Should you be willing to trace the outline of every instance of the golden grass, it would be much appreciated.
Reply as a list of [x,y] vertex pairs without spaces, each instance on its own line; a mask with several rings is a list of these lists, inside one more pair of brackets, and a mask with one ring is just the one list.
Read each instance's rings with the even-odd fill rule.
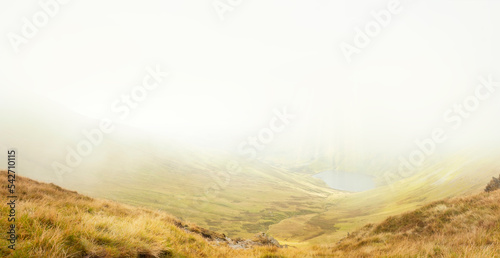
[[[218,245],[201,235],[220,236],[221,234],[206,230],[189,223],[183,223],[165,212],[129,206],[110,201],[90,198],[51,184],[40,183],[23,177],[16,177],[16,190],[18,195],[16,227],[19,235],[16,251],[12,252],[7,247],[7,241],[2,237],[0,249],[0,255],[6,257],[371,257],[376,256],[399,257],[499,257],[500,251],[500,191],[434,202],[415,211],[389,218],[377,225],[370,224],[353,233],[340,242],[299,248],[256,247],[249,249],[232,249],[224,243]],[[0,184],[6,185],[6,171],[1,171],[0,176]],[[7,219],[3,217],[0,221],[1,228],[6,231],[8,224]],[[2,214],[8,214],[7,206],[2,205]],[[182,224],[187,224],[191,232],[184,230]]]
[[332,248],[333,253],[341,255],[354,251],[358,256],[393,256],[442,257],[500,257],[500,191],[475,195],[434,202],[414,211],[397,216],[390,217],[378,225],[369,224],[342,240],[340,244]]
[[[242,252],[230,248],[226,246],[218,246],[211,244],[199,234],[189,233],[175,225],[180,222],[165,212],[151,210],[129,206],[110,201],[90,198],[71,191],[66,190],[52,184],[41,183],[22,177],[16,177],[16,188],[19,199],[17,205],[16,226],[18,230],[18,241],[15,252],[11,252],[7,247],[7,241],[3,238],[0,250],[0,256],[23,257],[171,257],[206,257],[223,256],[232,257],[240,255],[250,256],[257,252],[274,252],[272,248],[259,248]],[[1,228],[7,230],[8,223],[6,218],[0,220]],[[2,170],[0,183],[6,185],[6,172]],[[2,205],[2,214],[8,214],[7,206]],[[190,225],[191,229],[196,229],[196,225]]]

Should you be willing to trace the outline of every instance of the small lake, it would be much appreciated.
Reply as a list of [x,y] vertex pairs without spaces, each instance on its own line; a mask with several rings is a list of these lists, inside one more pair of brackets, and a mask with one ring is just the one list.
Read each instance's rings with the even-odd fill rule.
[[334,189],[339,190],[354,192],[360,192],[376,188],[375,187],[375,183],[372,176],[354,173],[343,172],[333,171],[325,171],[312,176],[322,180],[330,187]]

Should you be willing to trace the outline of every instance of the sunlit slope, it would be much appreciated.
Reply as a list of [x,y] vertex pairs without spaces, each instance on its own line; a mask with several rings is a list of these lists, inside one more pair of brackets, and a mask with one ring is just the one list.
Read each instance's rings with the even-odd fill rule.
[[[372,223],[380,221],[390,216],[414,209],[426,203],[444,198],[479,192],[483,190],[487,182],[499,172],[500,162],[493,154],[478,156],[461,154],[446,158],[441,161],[435,161],[429,162],[410,177],[386,186],[364,192],[347,195],[340,198],[332,198],[328,201],[330,205],[327,212],[314,215],[296,217],[282,221],[276,225],[271,226],[270,232],[280,238],[297,241],[306,241],[313,243],[334,242],[366,223]],[[308,233],[313,228],[321,228],[315,238],[310,238]]]
[[250,236],[262,231],[267,231],[269,225],[275,224],[283,219],[304,214],[311,214],[326,211],[326,199],[332,195],[341,195],[342,193],[329,188],[319,180],[300,173],[289,173],[272,166],[233,157],[229,154],[182,146],[156,143],[145,140],[123,140],[120,134],[110,136],[83,162],[71,172],[63,174],[58,184],[95,197],[107,198],[130,204],[147,206],[165,210],[181,218],[190,220],[202,226],[234,236]]
[[[159,152],[141,151],[135,149],[116,146],[102,146],[106,150],[114,149],[112,156],[104,163],[98,163],[101,167],[90,164],[83,164],[74,174],[65,176],[65,185],[93,196],[112,199],[131,204],[147,206],[166,210],[181,218],[186,219],[213,230],[224,232],[232,236],[248,236],[261,231],[267,231],[269,225],[275,224],[283,219],[304,214],[311,214],[326,211],[326,201],[329,196],[342,194],[325,186],[318,180],[302,174],[291,174],[267,165],[223,158],[212,153],[202,153],[196,152],[186,156],[181,155],[182,152],[167,154]],[[239,164],[236,172],[227,170],[227,164]],[[91,184],[80,184],[90,178],[94,178]],[[80,173],[80,169],[88,172]]]
[[[0,249],[0,256],[7,257],[167,257],[268,257],[280,251],[277,247],[268,245],[260,246],[258,242],[252,242],[253,248],[244,250],[231,248],[223,234],[207,230],[190,223],[183,222],[163,211],[148,209],[126,205],[111,201],[91,198],[62,188],[53,184],[42,183],[20,176],[16,176],[16,192],[19,197],[16,202],[16,228],[17,240],[14,250],[9,249],[7,240],[2,237]],[[0,171],[0,184],[7,185],[7,171]],[[290,249],[286,257],[304,257],[294,249]],[[0,226],[6,230],[11,223],[6,220],[0,220]],[[9,207],[4,205],[0,208],[3,214],[7,214]]]
[[413,211],[388,218],[379,224],[369,224],[349,235],[332,248],[332,255],[337,256],[366,257],[380,256],[410,257],[500,257],[500,189],[493,192],[467,196],[433,202]]

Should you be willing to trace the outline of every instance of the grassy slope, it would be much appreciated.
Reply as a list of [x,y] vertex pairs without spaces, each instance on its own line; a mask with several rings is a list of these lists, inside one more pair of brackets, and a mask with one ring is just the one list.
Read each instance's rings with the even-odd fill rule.
[[[321,185],[321,181],[299,174],[287,174],[284,170],[256,162],[251,163],[227,153],[218,153],[212,150],[208,151],[197,146],[192,146],[170,139],[160,139],[147,133],[116,123],[114,132],[104,135],[101,145],[94,146],[91,154],[83,158],[80,165],[61,175],[57,174],[52,166],[55,161],[65,164],[68,153],[67,147],[75,149],[77,144],[85,138],[81,130],[95,130],[100,122],[76,114],[53,102],[34,96],[24,95],[17,102],[6,106],[10,110],[16,110],[15,114],[11,112],[0,112],[3,119],[10,122],[0,127],[0,149],[14,146],[24,154],[19,156],[18,161],[23,175],[39,181],[51,182],[93,197],[110,199],[124,203],[162,209],[175,216],[195,222],[201,226],[226,233],[231,237],[248,237],[260,231],[267,231],[269,225],[277,223],[283,219],[302,214],[307,214],[325,211],[325,197],[338,192]],[[240,162],[241,172],[228,178],[224,174],[227,165],[235,161]],[[209,187],[214,185],[220,190],[210,191],[207,200],[200,203]]]
[[[332,195],[341,195],[341,193],[321,184],[320,180],[298,173],[287,173],[277,168],[256,162],[251,164],[238,159],[241,171],[231,175],[226,172],[226,165],[233,161],[219,154],[181,151],[173,153],[147,148],[140,150],[123,146],[113,146],[114,142],[105,142],[101,148],[96,150],[92,157],[107,157],[101,150],[113,150],[112,155],[108,157],[104,163],[85,162],[71,174],[64,175],[62,186],[96,197],[110,199],[129,204],[145,206],[164,210],[182,219],[187,219],[212,230],[226,233],[231,237],[248,237],[262,231],[267,231],[269,225],[275,224],[284,219],[299,215],[317,213],[326,211],[326,199]],[[209,186],[215,186],[216,191],[209,191],[209,195],[204,195]]]
[[[319,181],[304,173],[291,173],[272,165],[257,162],[250,164],[240,161],[242,171],[230,177],[229,182],[210,195],[206,202],[197,202],[203,195],[207,186],[223,182],[228,178],[219,175],[230,161],[224,154],[201,152],[197,149],[190,151],[173,147],[154,147],[133,142],[128,146],[119,143],[112,138],[105,142],[72,173],[64,175],[63,181],[60,185],[94,197],[110,199],[129,204],[164,210],[177,217],[187,220],[214,231],[222,232],[232,237],[249,237],[258,232],[268,232],[282,242],[295,245],[299,243],[306,245],[316,243],[335,242],[347,234],[367,223],[379,222],[390,216],[414,209],[431,201],[480,191],[491,177],[498,174],[497,170],[499,163],[495,156],[471,161],[470,155],[458,156],[451,158],[443,158],[444,162],[431,163],[421,168],[419,173],[394,185],[394,188],[384,187],[357,194],[344,194],[321,185]],[[92,162],[101,159],[106,162]]]
[[[198,234],[190,233],[175,226],[178,220],[164,212],[129,206],[109,201],[94,199],[61,188],[55,185],[36,182],[27,178],[17,177],[16,182],[17,193],[20,197],[17,204],[17,215],[16,226],[18,230],[18,241],[16,251],[12,252],[7,248],[7,241],[2,237],[0,249],[0,256],[21,257],[45,257],[49,254],[53,257],[216,257],[258,256],[275,253],[278,249],[270,247],[263,247],[242,251],[234,250],[226,246],[216,246],[208,242]],[[0,184],[6,186],[6,171],[1,171]],[[8,228],[7,220],[1,219],[0,225],[3,230]],[[8,214],[8,207],[1,205],[2,214]],[[191,228],[198,228],[192,224]]]
[[[377,225],[369,224],[344,239],[338,244],[327,244],[308,247],[280,249],[273,247],[261,247],[245,250],[234,250],[224,245],[215,245],[197,234],[187,232],[174,225],[179,222],[167,213],[129,206],[108,201],[94,199],[66,190],[54,185],[41,183],[26,178],[18,177],[16,188],[20,197],[17,207],[17,224],[19,237],[16,251],[12,253],[6,248],[7,244],[5,239],[0,240],[0,252],[1,256],[20,257],[44,257],[48,255],[52,257],[240,257],[301,257],[336,256],[340,257],[409,256],[499,257],[500,249],[500,191],[438,201],[424,206],[415,211],[389,218]],[[0,174],[0,184],[6,185],[6,174],[3,170]],[[0,227],[5,229],[8,225],[6,220],[0,220]],[[5,205],[1,207],[3,215],[7,213],[7,208]]]
[[[230,177],[228,183],[221,187],[219,191],[213,192],[206,202],[197,202],[198,198],[203,197],[205,187],[222,182],[228,178],[219,175],[228,162],[223,155],[196,151],[167,153],[149,148],[142,150],[119,146],[112,147],[102,146],[104,150],[109,149],[114,150],[113,155],[104,168],[83,165],[77,169],[84,172],[67,175],[64,186],[95,197],[106,198],[129,204],[161,209],[182,219],[186,219],[211,230],[225,233],[231,237],[249,237],[258,232],[268,232],[282,242],[295,245],[334,242],[367,223],[379,222],[388,217],[417,208],[431,201],[481,191],[492,175],[497,175],[498,160],[494,157],[485,157],[474,160],[470,155],[456,156],[423,166],[417,174],[395,184],[393,188],[383,187],[357,194],[344,194],[324,187],[308,175],[303,173],[288,173],[274,166],[258,163],[248,164],[241,162],[241,172]],[[97,179],[89,183],[82,183],[91,175]],[[97,150],[94,156],[104,156]]]
[[342,240],[340,244],[332,248],[333,253],[341,255],[350,252],[356,253],[357,256],[418,256],[426,257],[430,256],[439,257],[500,257],[500,190],[493,192],[433,202],[414,211],[391,217],[376,225],[369,224]]
[[[329,205],[326,212],[322,212],[318,214],[301,216],[286,219],[270,227],[270,234],[281,240],[314,243],[336,242],[344,236],[367,223],[379,222],[390,216],[395,215],[418,208],[427,203],[445,198],[481,192],[489,180],[498,173],[499,162],[495,156],[483,156],[479,158],[473,158],[469,155],[460,156],[456,155],[442,162],[429,163],[412,176],[396,183],[392,187],[386,186],[359,193],[346,195],[340,198],[332,196],[328,201]],[[311,234],[303,233],[315,231],[315,236],[311,238]]]

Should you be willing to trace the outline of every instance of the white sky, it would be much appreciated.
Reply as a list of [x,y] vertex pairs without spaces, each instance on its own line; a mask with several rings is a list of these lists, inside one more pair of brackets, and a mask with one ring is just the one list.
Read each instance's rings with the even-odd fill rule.
[[[23,17],[30,19],[40,8],[37,1],[3,0],[0,4],[0,91],[4,97],[17,92],[44,96],[86,116],[97,118],[110,116],[111,105],[121,94],[129,92],[146,74],[144,67],[159,64],[171,75],[160,88],[152,92],[125,123],[151,132],[176,135],[237,135],[264,127],[272,114],[273,107],[289,106],[303,121],[301,134],[305,137],[321,126],[326,132],[340,124],[372,144],[389,143],[394,136],[426,136],[432,128],[441,125],[444,111],[474,92],[478,76],[492,74],[500,81],[500,16],[500,1],[401,1],[402,10],[380,34],[373,38],[369,46],[353,57],[353,63],[347,63],[339,47],[342,41],[352,44],[356,26],[363,27],[372,19],[370,12],[385,9],[388,1],[359,0],[353,1],[302,0],[258,1],[245,0],[221,21],[212,6],[212,1],[70,1],[16,54],[6,36],[9,32],[20,33]],[[478,117],[484,116],[483,120],[498,125],[499,96],[494,96],[478,110]]]

